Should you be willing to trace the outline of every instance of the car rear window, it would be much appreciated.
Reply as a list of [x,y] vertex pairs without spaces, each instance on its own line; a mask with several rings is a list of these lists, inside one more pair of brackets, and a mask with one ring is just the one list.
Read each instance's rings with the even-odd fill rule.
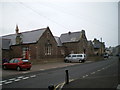
[[26,59],[22,59],[23,62],[28,62],[30,61]]

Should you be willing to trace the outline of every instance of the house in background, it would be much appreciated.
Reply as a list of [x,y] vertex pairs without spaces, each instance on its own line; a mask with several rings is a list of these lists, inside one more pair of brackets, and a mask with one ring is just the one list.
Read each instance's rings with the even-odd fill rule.
[[94,54],[97,55],[103,55],[105,52],[105,46],[104,42],[101,42],[95,38],[94,38],[93,42],[94,50]]
[[86,37],[85,30],[81,30],[83,31],[75,32],[70,32],[63,34],[61,34],[60,38],[61,42],[65,49],[65,55],[76,53],[75,54],[81,53],[85,53],[87,54],[91,53],[92,55],[92,51],[88,51],[93,49],[88,49],[92,46],[87,44],[89,43],[88,42]]
[[[38,60],[36,61],[48,58],[56,58],[57,56],[57,43],[49,28],[50,27],[34,30],[25,32],[21,32],[20,34],[18,26],[16,26],[16,33],[14,34],[3,36],[2,35],[2,39],[3,43],[2,42],[3,50],[2,49],[3,56],[1,57],[6,58],[7,55],[9,55],[9,58],[20,57],[26,58],[32,60]],[[7,54],[6,52],[7,50]]]

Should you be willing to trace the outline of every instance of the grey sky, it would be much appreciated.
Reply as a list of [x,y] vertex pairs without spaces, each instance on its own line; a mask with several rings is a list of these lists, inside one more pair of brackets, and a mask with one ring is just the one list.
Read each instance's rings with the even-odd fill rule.
[[83,28],[86,32],[86,35],[88,40],[92,40],[95,38],[96,38],[100,40],[101,36],[104,42],[105,42],[106,46],[114,46],[118,45],[118,2],[75,2],[71,0],[73,2],[66,1],[58,2],[54,0],[54,2],[46,2],[48,1],[42,2],[20,2],[17,0],[15,1],[17,2],[1,2],[0,4],[0,8],[2,12],[0,12],[0,22],[2,18],[2,21],[0,27],[0,35],[12,34],[15,33],[15,27],[17,23],[20,29],[20,32],[33,30],[46,27],[49,26],[54,36],[59,36],[63,33],[67,33],[69,31],[73,32],[76,31],[81,31]]

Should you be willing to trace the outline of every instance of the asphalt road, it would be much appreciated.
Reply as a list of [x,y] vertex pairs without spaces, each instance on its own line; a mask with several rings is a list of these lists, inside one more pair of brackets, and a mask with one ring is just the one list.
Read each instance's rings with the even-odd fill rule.
[[[57,85],[64,82],[65,80],[65,70],[68,70],[69,72],[69,74],[70,80],[74,80],[77,79],[82,78],[87,75],[91,74],[97,71],[101,72],[100,69],[101,71],[104,67],[104,69],[109,69],[107,68],[113,67],[114,69],[111,68],[108,72],[108,70],[105,71],[105,73],[109,72],[113,72],[112,73],[115,77],[114,85],[117,85],[118,81],[118,78],[116,78],[118,74],[118,61],[116,57],[113,57],[102,61],[89,63],[79,64],[71,66],[55,69],[48,70],[35,72],[22,75],[16,75],[9,77],[3,78],[2,82],[1,80],[0,83],[1,87],[2,85],[3,90],[6,88],[22,88],[20,89],[27,88],[48,88],[49,85],[54,84],[52,85]],[[91,83],[92,85],[92,80]],[[96,75],[95,73],[94,75]],[[110,81],[109,83],[111,83]]]

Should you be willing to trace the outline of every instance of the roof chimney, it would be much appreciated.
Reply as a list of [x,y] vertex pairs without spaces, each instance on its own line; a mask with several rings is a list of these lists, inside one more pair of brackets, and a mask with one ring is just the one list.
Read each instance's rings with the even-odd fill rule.
[[16,26],[16,29],[15,30],[17,35],[19,33],[19,29],[17,24]]
[[70,30],[68,33],[69,34],[71,34]]

